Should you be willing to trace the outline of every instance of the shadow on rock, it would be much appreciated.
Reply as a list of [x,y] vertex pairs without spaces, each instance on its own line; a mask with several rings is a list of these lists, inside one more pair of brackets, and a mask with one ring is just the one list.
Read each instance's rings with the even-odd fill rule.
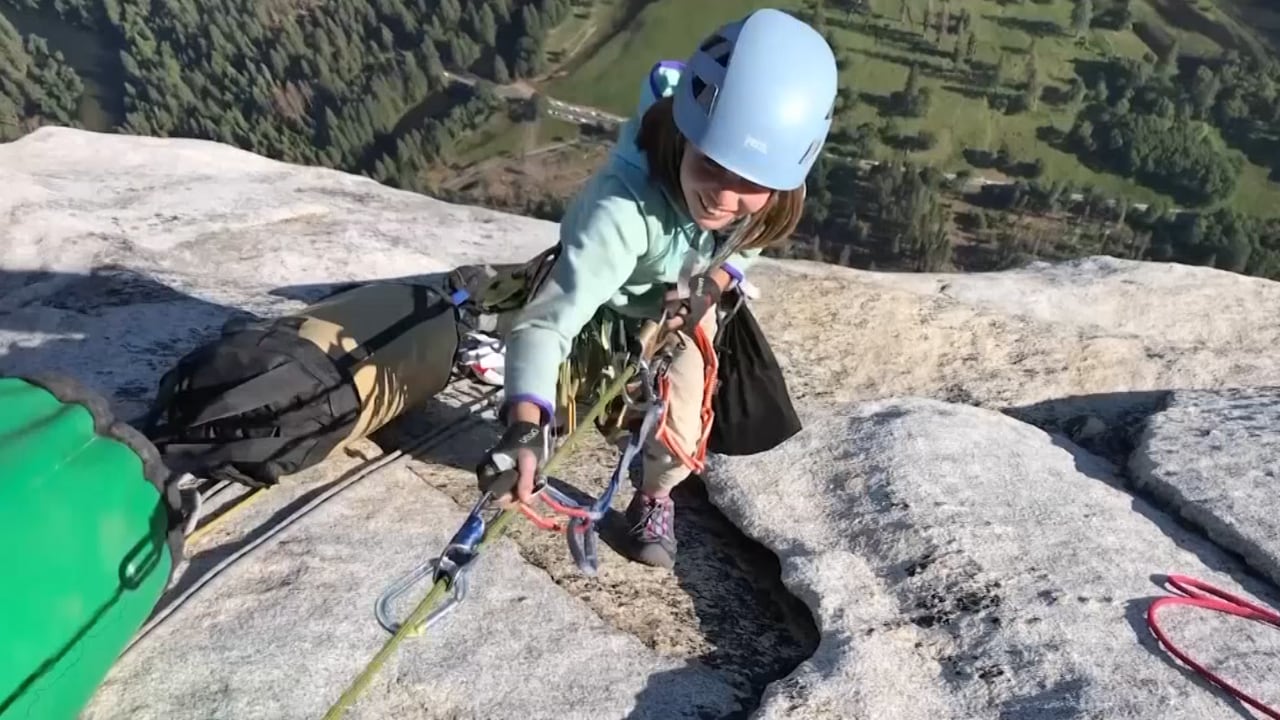
[[999,720],[1072,720],[1078,717],[1082,698],[1088,686],[1084,680],[1076,678],[1058,682],[1036,693],[1006,701],[1000,705]]
[[[1106,393],[1068,397],[1004,410],[1009,415],[1045,430],[1052,436],[1054,444],[1070,453],[1079,473],[1132,495],[1131,510],[1152,523],[1180,549],[1192,555],[1207,568],[1230,577],[1247,592],[1264,603],[1275,606],[1280,593],[1269,580],[1251,569],[1237,553],[1219,546],[1172,508],[1146,493],[1135,489],[1129,481],[1128,463],[1149,418],[1164,410],[1171,391],[1151,391]],[[1224,700],[1243,718],[1255,717],[1245,705],[1179,662],[1161,646],[1147,625],[1147,613],[1153,601],[1174,593],[1165,587],[1166,575],[1152,575],[1153,590],[1166,591],[1126,602],[1125,617],[1138,643],[1196,685]],[[1005,708],[1012,714],[1007,717],[1018,717],[1017,708]]]
[[121,266],[103,265],[84,274],[59,272],[0,270],[0,373],[46,372],[70,375],[112,400],[113,410],[123,418],[138,418],[154,396],[160,376],[191,348],[213,336],[227,319],[242,313],[236,309],[190,296],[141,273]]
[[364,280],[328,283],[310,283],[282,286],[272,289],[268,295],[311,304],[338,293],[373,283],[398,283],[443,288],[450,272],[437,272],[405,276],[369,278]]
[[[365,473],[370,466],[362,464],[352,468],[333,480],[310,489],[273,513],[270,517],[234,539],[194,554],[176,582],[167,589],[154,608],[153,617],[168,612],[171,605],[185,602],[185,597],[214,579],[236,561],[321,506],[331,495],[322,499],[324,495],[358,474]],[[231,506],[245,502],[248,496],[243,496]]]
[[500,440],[501,428],[496,422],[486,421],[480,414],[501,398],[500,388],[481,386],[454,379],[444,391],[427,401],[423,407],[409,410],[368,437],[383,451],[403,450],[413,459],[430,465],[473,471],[487,449]]
[[[808,608],[782,584],[780,560],[770,550],[747,537],[710,502],[704,482],[693,475],[672,492],[677,506],[676,536],[679,548],[673,573],[675,582],[692,600],[699,625],[712,649],[694,662],[721,673],[742,693],[737,712],[713,714],[706,717],[745,718],[755,711],[767,686],[786,677],[815,652],[821,636]],[[659,717],[656,712],[664,708],[664,685],[686,669],[655,674],[638,697],[632,719]],[[621,520],[620,516],[614,520],[614,543]]]
[[1128,461],[1149,418],[1164,409],[1171,392],[1154,391],[1107,393],[1071,397],[1003,410],[1009,415],[1049,432],[1056,445],[1071,453],[1078,471],[1133,496],[1132,509],[1154,524],[1180,548],[1194,555],[1208,568],[1229,575],[1255,596],[1276,599],[1278,590],[1267,578],[1249,568],[1238,554],[1215,543],[1198,528],[1157,498],[1134,488],[1129,481]]
[[1124,467],[1148,418],[1161,410],[1169,395],[1169,390],[1103,393],[1065,397],[1022,406],[1003,408],[1003,412],[1021,421],[1038,427],[1052,434],[1059,434],[1068,438],[1084,449],[1119,466]]
[[[1182,664],[1172,655],[1163,649],[1147,626],[1146,613],[1152,602],[1165,595],[1130,599],[1125,606],[1125,618],[1140,645],[1153,654],[1159,657],[1162,662],[1178,671],[1186,680],[1203,690],[1225,701],[1239,716],[1248,720],[1253,720],[1256,716],[1244,703],[1188,667]],[[1152,584],[1158,588],[1164,588],[1165,576],[1154,575],[1150,577]]]

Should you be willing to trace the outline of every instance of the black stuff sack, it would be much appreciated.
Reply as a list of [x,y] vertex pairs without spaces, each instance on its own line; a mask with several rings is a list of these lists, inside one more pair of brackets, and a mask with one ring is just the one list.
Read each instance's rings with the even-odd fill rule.
[[163,378],[143,430],[172,469],[204,478],[231,481],[253,487],[272,486],[285,477],[321,462],[348,443],[371,434],[409,408],[420,406],[451,382],[460,335],[465,331],[456,292],[459,274],[453,274],[454,287],[433,287],[414,283],[376,282],[341,291],[312,305],[300,313],[272,320],[227,323],[219,337],[187,353]]
[[708,451],[725,455],[751,455],[772,449],[797,433],[803,427],[792,405],[781,368],[748,304],[743,301],[722,326],[716,344],[719,368],[717,391],[713,398],[714,419],[708,442]]

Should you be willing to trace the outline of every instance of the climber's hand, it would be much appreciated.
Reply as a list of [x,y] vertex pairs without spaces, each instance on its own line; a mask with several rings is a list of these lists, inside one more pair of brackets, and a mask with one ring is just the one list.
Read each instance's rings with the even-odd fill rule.
[[539,472],[548,454],[547,429],[535,423],[516,421],[511,423],[497,445],[488,451],[477,469],[478,486],[481,493],[490,492],[500,507],[507,508],[516,499],[524,503],[531,502]]
[[668,290],[664,297],[664,308],[667,312],[668,317],[666,328],[671,331],[698,324],[709,310],[718,305],[723,290],[709,272],[692,276],[684,293],[674,287]]

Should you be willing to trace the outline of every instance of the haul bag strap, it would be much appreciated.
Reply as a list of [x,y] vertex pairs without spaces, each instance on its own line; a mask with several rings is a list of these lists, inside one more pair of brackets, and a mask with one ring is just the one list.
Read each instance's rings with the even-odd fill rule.
[[267,438],[253,438],[223,442],[197,443],[168,443],[164,445],[164,451],[167,456],[199,456],[202,463],[213,463],[231,460],[238,462],[265,462],[290,444],[306,438],[288,437],[269,437]]
[[[296,362],[287,362],[223,392],[200,413],[189,425],[200,425],[243,413],[264,405],[263,398],[271,397],[272,391],[282,387],[300,387],[314,382],[315,378]],[[355,365],[394,341],[417,325],[436,317],[455,305],[448,301],[433,302],[429,287],[419,285],[413,287],[413,311],[333,362],[344,375]],[[304,377],[296,377],[300,372]]]
[[412,289],[413,308],[410,313],[351,350],[334,362],[341,371],[348,372],[356,364],[363,361],[411,330],[414,326],[433,319],[447,310],[456,306],[456,301],[451,298],[442,298],[434,303],[430,288],[424,285],[414,285]]
[[265,404],[264,399],[272,398],[272,391],[284,387],[303,387],[314,382],[314,378],[296,362],[287,362],[219,394],[218,399],[208,405],[189,425],[200,425],[249,411]]

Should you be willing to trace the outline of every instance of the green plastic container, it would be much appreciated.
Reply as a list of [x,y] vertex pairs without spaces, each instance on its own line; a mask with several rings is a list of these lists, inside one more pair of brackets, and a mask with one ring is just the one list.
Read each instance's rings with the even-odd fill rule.
[[104,399],[65,378],[0,377],[0,557],[3,561],[0,601],[0,720],[72,720],[83,710],[122,649],[145,621],[167,585],[180,548],[181,533],[164,491],[169,475],[147,439],[127,425],[113,420]]

